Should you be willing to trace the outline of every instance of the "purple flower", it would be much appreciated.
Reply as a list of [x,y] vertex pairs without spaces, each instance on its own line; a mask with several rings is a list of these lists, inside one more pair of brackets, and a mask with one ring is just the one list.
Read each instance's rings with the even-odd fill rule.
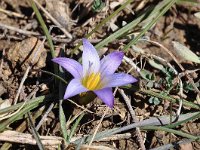
[[100,59],[96,50],[92,44],[86,39],[83,39],[83,46],[82,65],[78,62],[72,59],[61,57],[52,59],[53,62],[57,63],[73,75],[74,79],[71,80],[66,89],[65,96],[64,94],[64,99],[66,99],[76,95],[82,93],[89,91],[93,91],[105,104],[111,108],[113,107],[114,101],[114,97],[112,91],[112,87],[121,86],[138,81],[133,77],[132,76],[125,73],[114,73],[120,65],[124,55],[123,52],[116,51],[111,53],[106,56],[101,60]]

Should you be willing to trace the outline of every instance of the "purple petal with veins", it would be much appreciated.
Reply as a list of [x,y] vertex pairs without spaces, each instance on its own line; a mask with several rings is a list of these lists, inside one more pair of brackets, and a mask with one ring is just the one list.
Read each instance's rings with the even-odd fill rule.
[[105,104],[111,108],[113,108],[114,102],[114,97],[112,92],[112,88],[105,88],[103,89],[94,91],[94,92]]
[[122,86],[132,83],[137,82],[137,79],[130,75],[123,73],[114,73],[116,74],[112,74],[110,75],[105,77],[102,82],[104,86],[104,88],[109,87],[113,87]]
[[56,58],[52,59],[52,61],[58,64],[64,68],[66,70],[72,74],[74,78],[81,78],[82,76],[83,69],[80,63],[72,59],[61,57]]
[[101,66],[100,71],[102,75],[102,76],[107,75],[113,74],[117,69],[121,63],[124,55],[123,52],[119,52],[115,51],[117,52],[113,52],[104,57],[101,61]]
[[83,67],[83,74],[85,77],[85,75],[89,73],[87,72],[93,73],[97,73],[99,71],[100,65],[100,59],[98,54],[95,48],[94,47],[88,40],[84,39],[83,40],[83,53],[82,57]]
[[66,99],[74,96],[83,92],[87,92],[89,90],[85,88],[81,83],[80,79],[72,79],[68,85],[65,92],[64,99]]

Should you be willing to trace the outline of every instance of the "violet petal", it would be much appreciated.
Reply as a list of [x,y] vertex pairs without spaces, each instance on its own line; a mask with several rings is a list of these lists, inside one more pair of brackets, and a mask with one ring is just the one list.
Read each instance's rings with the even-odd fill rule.
[[85,88],[81,83],[80,79],[74,79],[72,80],[71,80],[67,87],[65,92],[64,99],[66,99],[74,96],[78,94],[83,92],[87,92],[89,90]]
[[103,89],[94,91],[94,92],[105,104],[111,108],[113,108],[114,102],[114,97],[112,92],[112,88],[105,88]]
[[124,55],[123,52],[120,52],[116,51],[114,52],[113,52],[104,57],[101,61],[101,66],[100,71],[102,75],[102,76],[107,75],[113,74],[117,69],[121,63]]
[[92,44],[86,39],[83,39],[83,53],[82,57],[83,67],[83,76],[87,75],[85,74],[93,73],[97,73],[99,71],[100,65],[100,59],[98,54],[96,50]]
[[104,86],[104,88],[109,87],[113,87],[122,86],[132,83],[137,82],[137,79],[130,75],[125,73],[117,73],[107,76],[105,76],[103,80],[102,81],[102,82]]
[[82,76],[83,69],[80,63],[72,59],[67,58],[63,57],[60,57],[52,59],[52,61],[58,64],[64,68],[66,70],[72,74],[74,78],[81,78]]

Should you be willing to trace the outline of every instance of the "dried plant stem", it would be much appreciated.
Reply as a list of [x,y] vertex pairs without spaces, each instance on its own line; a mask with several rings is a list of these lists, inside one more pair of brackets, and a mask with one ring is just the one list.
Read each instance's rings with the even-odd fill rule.
[[90,146],[92,143],[96,134],[97,134],[99,128],[105,116],[109,109],[109,107],[106,107],[106,111],[105,109],[104,113],[101,118],[99,122],[97,127],[96,128],[94,133],[91,139],[91,140],[88,145]]
[[59,27],[62,32],[69,38],[72,39],[72,35],[63,27],[62,26],[54,17],[53,19],[53,16],[47,12],[43,6],[41,5],[40,4],[37,0],[33,0],[36,4],[49,18],[55,25]]
[[0,12],[7,14],[9,16],[14,16],[20,18],[25,18],[25,16],[21,14],[14,12],[2,9],[3,8],[0,8]]
[[40,35],[38,33],[25,30],[19,29],[19,28],[8,25],[1,23],[0,24],[0,28],[3,28],[18,32],[19,33],[29,36],[32,35],[36,35],[34,36]]
[[[16,132],[18,131],[12,131],[6,130],[8,131],[5,131],[1,133],[0,134],[0,141],[13,142],[15,143],[26,144],[36,145],[36,141],[31,134]],[[45,146],[54,146],[54,147],[62,144],[62,142],[63,138],[54,136],[40,136],[42,144]]]
[[128,63],[139,73],[141,70],[138,66],[137,68],[137,65],[129,58],[125,56],[124,55],[123,60],[124,60]]
[[[18,89],[17,93],[14,100],[14,104],[16,104],[19,97],[19,95],[23,86],[25,81],[32,66],[31,66],[30,64],[27,68],[25,73],[20,83],[20,85]],[[36,56],[39,56],[37,55],[40,50],[41,50],[42,46],[44,43],[46,39],[47,38],[44,38],[41,44],[36,51],[31,61],[31,63],[32,65],[32,61],[33,63],[36,58]]]
[[[127,95],[126,95],[122,89],[118,89],[119,93],[121,94],[125,101],[131,115],[133,121],[131,122],[138,122],[138,119],[136,117],[135,112],[132,107],[130,101],[130,100]],[[143,138],[141,134],[140,128],[138,127],[136,127],[136,132],[137,138],[139,142],[140,146],[142,150],[146,150],[144,143]]]
[[47,117],[50,112],[53,108],[54,107],[54,103],[51,103],[51,104],[43,116],[40,121],[37,125],[36,127],[36,131],[38,131],[44,121]]

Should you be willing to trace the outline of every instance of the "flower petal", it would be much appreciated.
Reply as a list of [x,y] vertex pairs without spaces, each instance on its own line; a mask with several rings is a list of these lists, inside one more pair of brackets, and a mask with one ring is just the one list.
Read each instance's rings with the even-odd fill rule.
[[103,84],[105,88],[108,87],[113,87],[122,86],[132,83],[137,82],[137,79],[132,76],[128,74],[122,73],[116,73],[105,77],[102,81]]
[[105,104],[111,108],[113,108],[114,102],[114,97],[112,92],[112,88],[105,88],[103,89],[94,91],[94,92]]
[[81,83],[80,79],[74,79],[72,80],[71,80],[67,87],[65,92],[64,99],[66,99],[74,96],[78,94],[83,92],[87,92],[89,90],[85,88]]
[[113,52],[104,57],[101,61],[101,66],[100,71],[102,75],[102,76],[112,74],[115,72],[121,63],[124,55],[123,52],[121,52],[115,51],[117,52]]
[[80,63],[72,59],[61,57],[56,58],[52,59],[52,61],[58,64],[68,71],[69,72],[75,77],[73,78],[81,78],[82,76],[83,69]]
[[84,76],[89,73],[97,73],[99,71],[100,65],[100,59],[98,54],[96,50],[92,44],[86,39],[83,39],[83,53],[82,57],[83,67],[83,76]]

